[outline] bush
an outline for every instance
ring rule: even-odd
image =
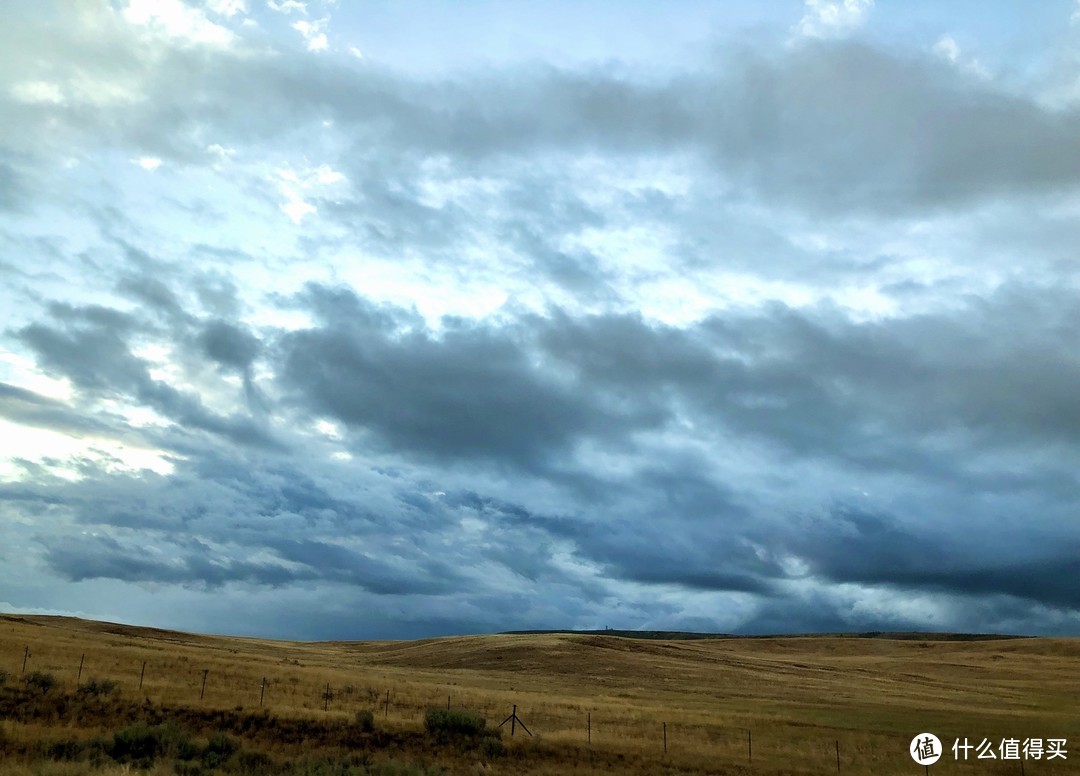
[[[226,771],[247,776],[274,776],[282,771],[267,754],[260,752],[241,751],[226,767]]]
[[[238,743],[228,736],[222,733],[215,733],[210,738],[202,756],[203,761],[205,765],[212,768],[220,766],[226,761],[240,748]]]
[[[7,671],[0,669],[0,686],[3,686],[8,681],[9,675]]]
[[[56,685],[56,679],[52,674],[38,671],[33,671],[25,677],[24,682],[29,688],[38,690],[44,695]]]
[[[108,679],[90,679],[78,689],[77,693],[85,697],[98,697],[110,695],[118,691],[119,687],[116,681]]]
[[[163,757],[171,757],[181,760],[191,760],[199,753],[189,735],[172,722],[166,722],[159,725],[149,726],[144,723],[138,723],[116,732],[111,743],[107,748],[108,755],[118,762],[134,764],[139,767],[149,767],[157,759]]]
[[[369,733],[375,730],[374,714],[371,710],[365,709],[356,712],[355,719],[355,724],[359,727],[362,732]]]
[[[502,756],[506,753],[506,748],[501,736],[497,730],[486,730],[483,738],[481,739],[479,747],[480,753],[487,759],[495,759]]]
[[[82,741],[70,740],[65,740],[49,742],[42,745],[43,752],[46,757],[53,760],[62,761],[75,761],[83,759],[84,747]]]
[[[450,710],[430,708],[425,715],[425,728],[427,732],[440,740],[469,739],[477,739],[485,733],[486,722],[482,716],[474,712],[456,709]]]

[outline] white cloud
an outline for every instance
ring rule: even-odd
[[[951,62],[956,63],[960,57],[960,50],[958,45],[954,39],[949,36],[943,36],[933,47],[934,53]]]
[[[278,13],[289,14],[296,12],[306,15],[307,11],[306,4],[297,0],[280,0],[280,3],[273,0],[268,0],[267,6]]]
[[[325,189],[346,181],[345,175],[325,164],[315,167],[309,167],[298,171],[290,167],[276,169],[273,179],[286,201],[279,208],[298,226],[305,216],[317,212],[317,208],[305,199],[305,193],[317,189]]]
[[[796,27],[797,32],[805,37],[823,38],[841,36],[861,26],[873,5],[873,0],[805,0],[805,13]]]
[[[212,144],[207,147],[207,153],[211,155],[215,160],[214,167],[218,168],[227,161],[231,159],[236,153],[236,148],[226,147],[219,144]]]
[[[163,161],[159,158],[146,156],[148,157],[142,157],[132,160],[133,163],[148,171],[153,171],[160,167]]]
[[[940,38],[935,44],[933,48],[934,53],[967,73],[981,77],[988,77],[988,72],[978,60],[972,57],[965,57],[958,43],[950,36],[946,35]]]
[[[350,47],[349,52],[352,56],[358,59],[363,59],[364,55],[360,49],[356,47]]]
[[[328,49],[328,40],[324,30],[328,19],[325,18],[314,22],[303,20],[296,21],[291,25],[293,29],[299,31],[306,41],[308,50],[313,51],[322,51]]]
[[[59,104],[64,102],[64,96],[59,86],[55,83],[44,81],[28,81],[15,84],[11,89],[11,94],[17,101],[36,104]]]
[[[233,16],[240,13],[246,13],[247,9],[246,4],[246,0],[208,0],[206,5],[207,9],[216,14],[231,18]]]
[[[201,10],[192,7],[179,0],[131,0],[121,15],[127,22],[135,26],[144,27],[165,38],[181,42],[197,44],[222,46],[231,43],[234,37],[229,30],[209,20]],[[222,0],[224,4],[231,0]]]
[[[316,207],[305,201],[299,195],[290,192],[287,196],[289,197],[289,201],[281,205],[281,209],[290,219],[294,224],[299,225],[305,216],[317,212]]]

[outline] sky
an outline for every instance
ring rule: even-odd
[[[390,639],[527,629],[604,628],[760,633],[910,630],[1080,635],[1080,3],[922,0],[625,1],[409,0],[91,0],[26,3],[0,2],[0,611],[76,615],[194,631],[304,639]]]

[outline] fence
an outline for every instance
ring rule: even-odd
[[[225,671],[184,658],[158,663],[145,659],[128,660],[129,670],[116,670],[120,663],[112,659],[111,675],[104,677],[84,652],[67,667],[49,659],[40,647],[22,649],[19,676],[29,676],[41,665],[81,688],[84,676],[117,681],[123,694],[159,691],[167,687],[169,700],[178,704],[233,705],[239,702],[263,709],[308,710],[325,714],[350,716],[363,709],[378,712],[383,718],[414,723],[430,708],[456,706],[479,712],[491,722],[504,717],[513,738],[519,728],[555,743],[571,744],[611,752],[626,747],[631,739],[639,749],[665,758],[683,752],[700,753],[706,744],[728,764],[752,768],[783,751],[785,758],[793,747],[789,726],[764,738],[751,727],[730,727],[648,719],[634,710],[633,725],[617,715],[591,708],[574,709],[542,703],[519,707],[471,688],[460,692],[456,700],[454,691],[430,690],[419,696],[415,687],[399,693],[395,688],[313,679],[322,667],[278,669],[276,678],[262,673],[256,681],[239,681],[235,672]],[[867,771],[866,746],[845,747],[841,738],[814,733],[804,735],[795,747],[805,765],[809,756],[821,769],[814,772],[858,773]],[[881,733],[877,738],[878,749],[887,748],[891,756],[907,757],[908,738]],[[1021,759],[1015,763],[1015,773],[1042,772]]]

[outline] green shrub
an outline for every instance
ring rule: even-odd
[[[84,747],[82,741],[70,740],[65,740],[49,742],[42,744],[42,749],[44,756],[52,760],[65,761],[75,761],[83,759]]]
[[[506,753],[506,748],[504,743],[498,730],[486,730],[484,735],[479,744],[479,750],[483,757],[487,759],[495,759],[502,756]]]
[[[152,727],[141,722],[114,733],[113,739],[107,748],[108,754],[117,762],[134,764],[139,767],[148,767],[158,758],[170,757],[182,760],[191,760],[198,754],[198,750],[187,733],[172,722],[166,722]]]
[[[240,747],[236,741],[223,733],[214,733],[210,737],[207,745],[202,754],[202,759],[205,765],[212,768],[218,767],[228,760]]]
[[[33,671],[25,677],[24,681],[27,687],[40,691],[44,695],[56,685],[56,679],[52,674],[39,671]]]
[[[440,740],[471,739],[477,739],[484,734],[486,727],[486,722],[482,716],[474,712],[456,709],[451,710],[432,708],[427,711],[425,718],[425,728],[427,732]]]
[[[368,709],[364,709],[356,712],[355,717],[355,724],[359,727],[362,732],[369,733],[375,731],[374,713]]]
[[[94,679],[92,678],[78,688],[77,694],[87,697],[98,697],[110,695],[118,691],[119,687],[116,681],[108,679]]]
[[[266,754],[262,752],[241,751],[226,765],[226,771],[230,773],[239,774],[243,776],[275,776],[281,772],[281,768],[276,765],[275,761]]]

